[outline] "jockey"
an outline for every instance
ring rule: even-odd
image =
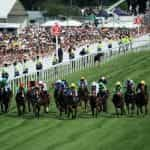
[[[137,93],[141,93],[141,89],[143,85],[145,89],[145,92],[147,92],[147,86],[145,81],[143,79],[137,86],[137,90],[136,88]]]
[[[114,89],[115,94],[119,93],[123,93],[122,85],[120,81],[118,81],[117,83],[116,81],[115,91]]]
[[[107,80],[106,77],[102,76],[99,80],[99,84],[101,82],[106,85],[107,84]]]
[[[55,88],[57,91],[60,87],[62,82],[61,80],[57,80],[55,83]]]
[[[5,89],[5,91],[10,91],[11,89],[10,84],[9,84],[7,79],[3,78],[0,78],[0,87]]]
[[[21,89],[23,89],[25,94],[27,91],[28,90],[24,87],[24,83],[20,83],[18,89],[17,87],[16,93],[19,93]]]
[[[97,82],[96,84],[95,80],[93,83],[92,81],[91,90],[92,96],[94,93],[97,97],[97,95],[99,92],[99,86]]]
[[[85,77],[82,76],[78,84],[79,87],[86,87],[87,89],[88,84],[87,79],[86,81]]]
[[[66,88],[68,87],[68,82],[66,80],[62,80],[62,83],[65,89]]]
[[[48,91],[47,84],[42,81],[38,81],[40,82],[38,84],[42,92],[43,91],[47,93],[48,93]]]
[[[75,83],[71,83],[71,87],[70,85],[71,91],[70,95],[73,96],[78,96],[78,94],[77,87]]]
[[[126,85],[125,86],[127,90],[129,90],[134,91],[135,89],[135,84],[133,80],[129,80],[129,78],[126,82]]]
[[[107,91],[107,89],[106,85],[102,82],[100,82],[99,85],[99,92],[101,92],[102,93]]]

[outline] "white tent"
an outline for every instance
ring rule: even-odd
[[[56,24],[59,24],[60,26],[64,26],[62,21],[56,20],[50,20],[45,23],[41,25],[44,27],[48,27],[52,26]]]
[[[64,26],[74,26],[75,27],[82,26],[82,23],[80,21],[74,20],[66,20],[68,21],[64,21]]]
[[[10,29],[8,28],[13,29],[18,29],[20,26],[20,24],[16,23],[0,23],[0,28],[6,29]]]
[[[114,22],[115,23],[111,22],[106,24],[105,24],[101,27],[112,28],[136,28],[140,26],[140,25],[135,24],[131,22],[122,23],[118,23]]]
[[[79,21],[75,20],[68,20],[64,21],[56,20],[49,20],[51,21],[47,21],[47,22],[41,25],[44,27],[49,27],[55,25],[56,23],[60,25],[61,26],[65,26],[63,27],[69,26],[78,27],[76,26],[80,26],[83,24]]]

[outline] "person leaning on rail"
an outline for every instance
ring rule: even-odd
[[[8,69],[8,65],[9,64],[5,63],[2,69],[2,72],[1,77],[5,79],[8,79],[9,77]]]
[[[18,77],[20,74],[20,68],[18,63],[16,62],[18,61],[14,62],[13,66],[14,64],[14,77]]]

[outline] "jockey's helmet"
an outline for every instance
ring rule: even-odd
[[[144,80],[143,79],[140,83],[143,85],[145,85],[146,84]]]
[[[119,80],[117,83],[116,81],[116,86],[121,86],[121,82]]]
[[[95,82],[96,81],[92,82],[92,86],[96,86],[98,84]]]
[[[76,84],[75,83],[71,83],[71,87],[70,85],[71,88],[76,88]]]
[[[82,75],[81,80],[85,80],[85,77],[83,76]]]
[[[132,80],[130,80],[130,84],[134,84],[134,81]]]
[[[44,84],[43,81],[38,81],[40,82],[37,84],[42,85]]]
[[[61,83],[62,81],[61,80],[57,80],[56,83]]]
[[[101,78],[101,80],[105,81],[103,80],[107,79],[103,76]]]

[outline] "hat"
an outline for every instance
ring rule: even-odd
[[[76,87],[75,83],[71,83],[71,86],[69,87],[74,88]]]
[[[116,86],[121,86],[121,82],[119,80],[117,83],[116,81]]]
[[[92,82],[92,86],[96,86],[98,84],[95,82],[96,81]]]
[[[84,78],[82,75],[81,80],[85,80],[85,76]]]
[[[143,79],[140,83],[144,85],[146,84],[144,80]]]

